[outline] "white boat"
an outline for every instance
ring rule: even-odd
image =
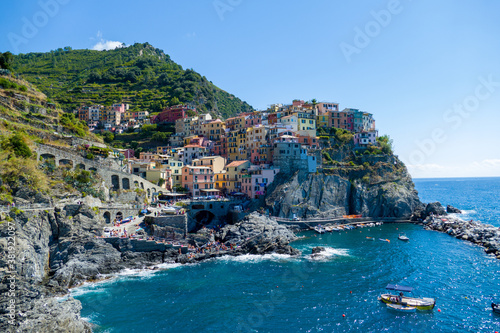
[[[387,304],[387,307],[390,309],[395,310],[401,312],[411,313],[412,312],[416,312],[416,307],[412,306],[408,306],[399,304]]]
[[[325,228],[319,225],[317,226],[316,227],[315,225],[314,230],[317,232],[321,234],[325,233]]]
[[[404,234],[400,234],[398,237],[399,240],[405,241],[409,241],[409,238]]]
[[[400,291],[400,295],[388,294],[384,294],[380,295],[378,299],[386,304],[406,306],[407,307],[414,307],[420,310],[432,310],[435,306],[435,298],[422,298],[410,297],[403,295],[403,292],[412,292],[413,288],[411,287],[398,285],[388,284],[386,288],[387,290],[391,290]]]
[[[177,211],[174,207],[169,206],[167,207],[162,208],[162,210],[161,210],[163,214],[169,214],[174,215],[178,212]]]

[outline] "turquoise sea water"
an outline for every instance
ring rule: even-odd
[[[110,281],[86,285],[73,291],[73,296],[83,302],[82,315],[97,325],[100,332],[394,332],[500,332],[500,316],[492,313],[490,306],[491,301],[500,301],[500,261],[486,255],[481,248],[441,233],[423,230],[421,226],[409,224],[387,224],[382,226],[321,235],[308,232],[302,234],[303,238],[291,244],[304,252],[299,258],[280,255],[225,257],[193,265],[165,264],[162,271],[126,271]],[[424,201],[441,201],[459,208],[473,210],[489,224],[500,218],[500,211],[494,209],[495,203],[488,203],[486,212],[482,210],[481,202],[488,191],[488,185],[474,185],[485,190],[469,191],[467,207],[461,205],[462,194],[454,194],[453,190],[462,191],[463,187],[450,180],[417,180],[416,185]],[[404,314],[390,310],[376,298],[389,282],[413,286],[415,295],[437,298],[437,305],[433,311]],[[326,246],[326,254],[320,257],[310,257],[313,246]],[[403,242],[397,239],[399,232],[405,232],[411,241]],[[498,187],[498,179],[494,180],[487,182]],[[461,185],[471,186],[472,179]],[[375,241],[368,240],[366,236],[375,237]],[[389,239],[390,243],[378,239]]]

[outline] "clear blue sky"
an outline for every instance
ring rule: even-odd
[[[259,110],[273,103],[289,103],[295,98],[339,102],[341,107],[357,108],[374,114],[380,134],[388,134],[393,138],[396,152],[407,165],[414,177],[500,176],[500,139],[498,127],[500,123],[500,31],[500,2],[492,0],[460,1],[442,0],[360,1],[222,0],[190,1],[133,1],[28,0],[3,3],[0,15],[0,51],[19,53],[46,51],[66,46],[78,49],[122,43],[148,42],[164,51],[185,68],[193,68],[220,87],[236,95]],[[32,23],[37,30],[28,29]]]

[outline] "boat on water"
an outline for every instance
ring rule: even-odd
[[[379,238],[379,240],[384,241],[390,243],[390,240],[389,239],[385,239]]]
[[[492,302],[491,305],[493,312],[496,313],[500,314],[500,304],[497,304]]]
[[[404,234],[400,234],[398,237],[399,240],[405,241],[409,241],[409,238]]]
[[[325,228],[319,225],[317,226],[316,227],[315,225],[314,230],[317,232],[321,234],[325,233]]]
[[[404,286],[391,284],[387,284],[386,289],[389,290],[400,291],[399,295],[388,294],[384,294],[380,295],[378,299],[383,302],[387,304],[401,305],[408,307],[414,307],[419,310],[432,310],[435,306],[435,298],[423,298],[409,297],[402,294],[405,292],[412,292],[413,288],[408,286]]]
[[[401,312],[409,313],[416,312],[416,307],[412,306],[408,306],[400,304],[387,304],[387,307],[390,309]]]
[[[367,236],[366,239],[368,240],[372,240],[373,241],[376,239],[373,237]]]

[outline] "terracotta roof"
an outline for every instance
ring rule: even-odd
[[[199,145],[192,144],[184,146],[184,148],[206,148],[206,147]]]
[[[238,161],[234,161],[227,165],[225,166],[228,167],[236,167],[241,165],[246,162],[248,162],[248,160],[242,160]]]

